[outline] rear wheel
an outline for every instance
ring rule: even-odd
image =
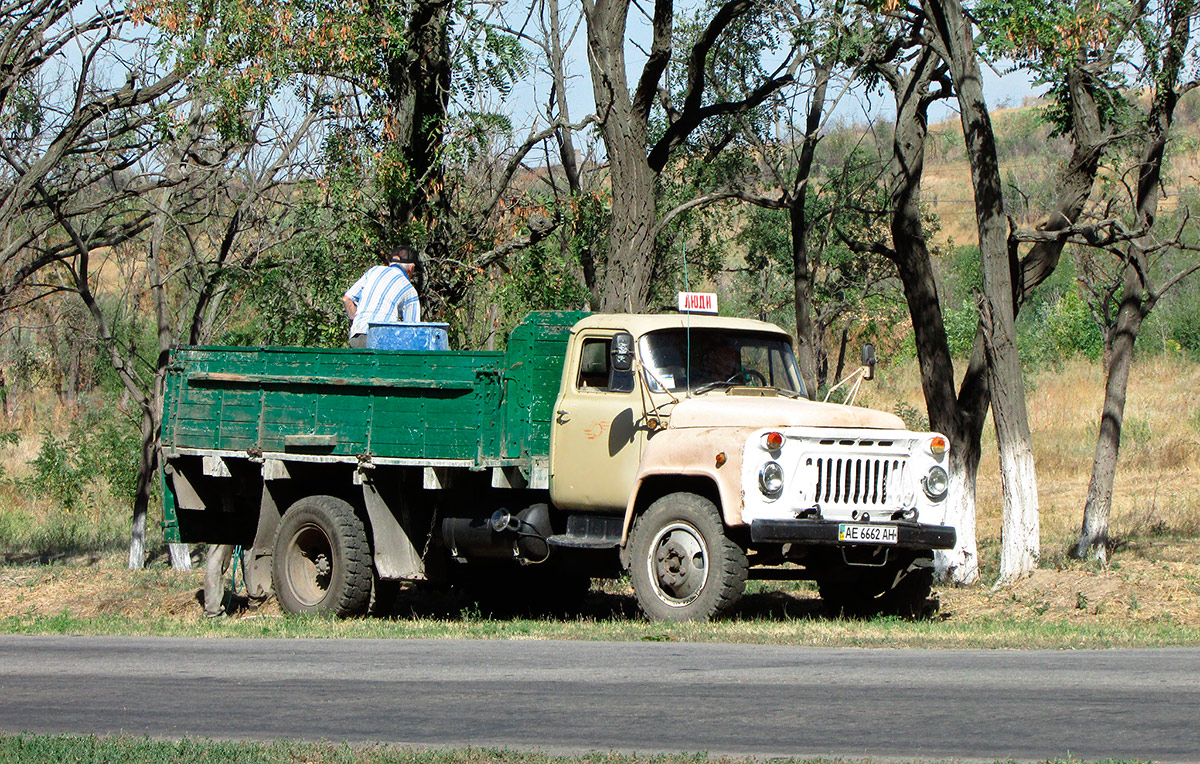
[[[641,609],[651,620],[706,620],[733,607],[743,594],[748,565],[744,550],[726,536],[719,512],[711,501],[696,494],[680,492],[657,499],[635,522],[630,538],[630,576]]]
[[[332,496],[313,496],[296,501],[282,517],[275,538],[272,570],[276,594],[284,611],[293,614],[332,615],[342,617],[360,614],[367,608],[372,588],[371,558],[364,524],[348,503]]]

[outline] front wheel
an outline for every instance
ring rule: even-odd
[[[867,618],[879,615],[894,615],[910,620],[922,618],[930,613],[930,598],[933,576],[933,570],[928,557],[919,557],[879,568],[852,568],[835,577],[818,579],[820,594],[830,615],[854,618]]]
[[[371,556],[364,524],[348,503],[332,496],[313,496],[296,501],[282,517],[275,538],[272,569],[275,592],[284,611],[293,614],[331,615],[341,617],[360,614],[367,608],[372,590]]]
[[[733,607],[743,594],[748,565],[744,550],[726,536],[720,515],[714,504],[704,497],[690,493],[673,493],[658,499],[635,521],[630,538],[630,577],[641,609],[650,620],[706,620]]]

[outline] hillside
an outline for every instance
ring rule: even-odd
[[[1055,191],[1056,174],[1070,157],[1071,145],[1062,137],[1050,137],[1050,127],[1040,117],[1045,104],[1039,101],[1030,101],[1018,107],[996,109],[992,114],[1010,213],[1018,223],[1034,226],[1041,222]],[[923,200],[941,221],[941,229],[933,238],[940,246],[967,245],[975,243],[974,212],[969,167],[964,156],[961,125],[956,117],[930,126],[924,177]],[[1163,211],[1176,209],[1182,196],[1196,187],[1200,171],[1200,97],[1191,92],[1177,107],[1175,127],[1178,137],[1169,150]],[[1118,192],[1128,178],[1109,169],[1097,183],[1113,184]]]

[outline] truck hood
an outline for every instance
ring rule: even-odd
[[[831,427],[905,430],[905,424],[898,416],[885,412],[864,408],[781,397],[767,397],[728,395],[718,391],[680,401],[670,412],[670,427],[676,428],[733,426],[754,428],[767,427]]]

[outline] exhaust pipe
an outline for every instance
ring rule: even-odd
[[[470,518],[450,517],[443,520],[441,526],[442,539],[452,556],[459,559],[485,559],[543,561],[548,557],[550,550],[546,537],[551,533],[548,504],[535,504],[514,514],[505,508],[496,509],[489,518]]]

